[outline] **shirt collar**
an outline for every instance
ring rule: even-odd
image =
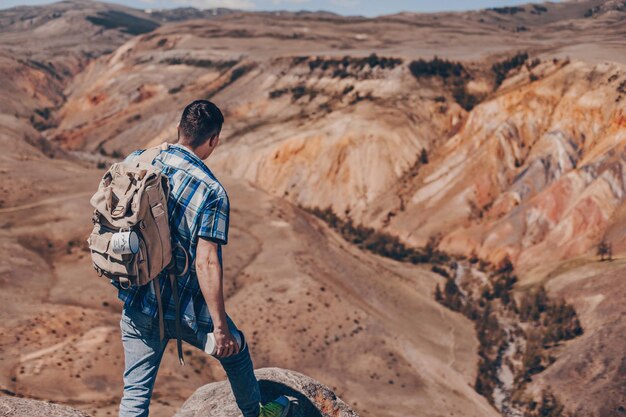
[[[189,154],[191,157],[204,164],[204,161],[201,159],[188,147],[179,143],[171,143],[173,144],[169,144],[169,146],[173,146],[178,148]]]

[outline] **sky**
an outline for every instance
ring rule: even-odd
[[[422,0],[108,0],[107,2],[120,4],[141,9],[152,8],[169,8],[191,6],[201,9],[219,7],[252,10],[324,10],[346,15],[357,15],[374,16],[406,11],[424,12],[479,9],[490,7],[510,6],[528,3],[529,0],[448,0],[444,1]],[[30,5],[51,3],[55,0],[0,0],[0,9],[21,5]]]

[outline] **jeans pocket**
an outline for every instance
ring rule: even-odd
[[[120,324],[123,333],[134,335],[149,336],[152,332],[154,325],[154,319],[139,309],[134,307],[125,307],[122,312]]]

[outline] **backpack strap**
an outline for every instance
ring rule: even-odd
[[[172,295],[175,301],[175,328],[177,336],[177,349],[179,361],[184,366],[184,360],[182,348],[180,314],[180,299],[178,289],[178,283],[177,276],[183,276],[187,273],[189,265],[189,257],[186,251],[178,241],[175,245],[182,251],[185,256],[185,262],[183,270],[179,272],[175,270],[175,263],[169,266],[168,270],[172,292]]]
[[[137,161],[140,162],[151,164],[155,157],[159,154],[162,149],[163,151],[163,147],[164,146],[160,145],[155,147],[149,148],[145,150],[137,157]]]
[[[184,360],[182,348],[181,332],[180,313],[180,300],[178,290],[178,284],[176,275],[170,271],[169,276],[172,289],[172,294],[174,298],[175,302],[175,327],[177,339],[177,351],[180,364],[184,366]]]
[[[158,309],[159,329],[160,341],[164,340],[165,336],[164,331],[164,320],[162,302],[160,289],[159,284],[159,278],[152,279],[153,288],[155,292],[155,296],[157,303]]]

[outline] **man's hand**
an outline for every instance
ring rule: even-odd
[[[222,330],[215,329],[214,333],[216,345],[216,352],[214,356],[219,358],[223,358],[228,357],[239,352],[239,347],[235,338],[228,329]]]

